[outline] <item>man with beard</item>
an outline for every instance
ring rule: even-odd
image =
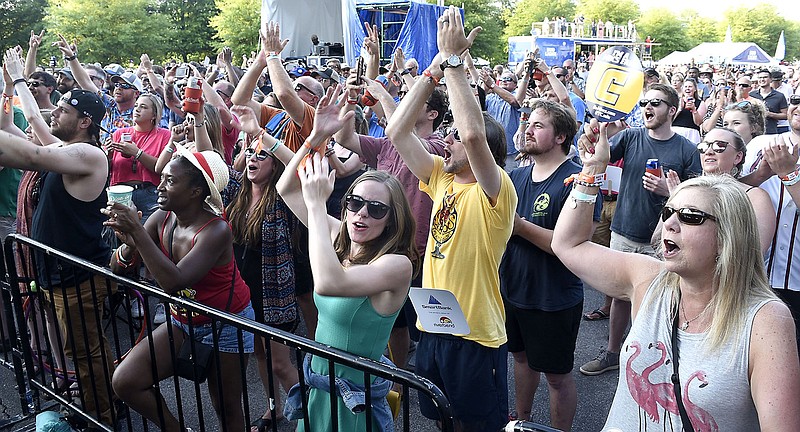
[[[622,175],[616,210],[611,226],[611,249],[656,256],[656,252],[651,243],[651,238],[658,222],[658,216],[664,205],[669,194],[665,177],[667,170],[675,171],[682,181],[700,174],[702,170],[696,148],[690,141],[674,132],[671,124],[679,102],[677,92],[670,86],[662,84],[652,84],[639,102],[644,121],[644,128],[632,128],[623,130],[611,139],[611,163],[624,158],[625,164]],[[597,375],[619,368],[619,354],[630,317],[631,302],[614,299],[611,308],[608,347],[593,360],[581,366],[580,371],[586,375]],[[598,122],[594,119],[584,129],[584,134],[581,138],[596,143],[599,132]],[[659,177],[645,171],[647,159],[657,159],[664,173]]]
[[[568,270],[553,253],[551,247],[552,235],[562,207],[570,204],[569,199],[572,186],[565,181],[581,171],[581,166],[567,158],[578,127],[574,115],[565,105],[541,99],[532,102],[524,144],[520,151],[532,157],[535,164],[515,169],[510,174],[518,199],[513,230],[499,269],[501,291],[506,314],[506,331],[508,335],[508,348],[514,359],[515,393],[516,411],[520,419],[528,420],[541,373],[545,374],[549,392],[551,425],[560,430],[571,430],[577,404],[577,395],[575,381],[571,373],[583,304],[583,285],[580,279]],[[595,221],[599,220],[603,201],[595,196]],[[582,178],[574,181],[593,183]]]
[[[51,111],[56,108],[51,99],[51,95],[56,88],[57,84],[56,80],[51,74],[41,71],[30,74],[28,81],[28,86],[38,106],[40,111]]]
[[[78,88],[78,85],[70,68],[64,68],[59,71],[57,77],[57,90],[62,94],[63,94],[74,88]]]
[[[111,251],[100,235],[106,218],[99,212],[107,203],[105,188],[108,175],[108,161],[98,142],[99,126],[106,112],[102,102],[95,93],[83,90],[71,90],[64,94],[52,113],[51,133],[61,141],[42,147],[0,131],[0,166],[41,171],[40,199],[32,220],[30,235],[35,240],[98,265],[108,265]],[[64,352],[72,358],[82,392],[83,410],[108,425],[112,425],[110,382],[113,363],[108,342],[102,333],[101,316],[102,306],[109,293],[104,277],[94,277],[86,271],[69,269],[61,271],[53,258],[39,253],[36,258],[38,284],[47,292],[46,299],[53,303],[64,340]],[[20,94],[28,92],[23,75],[23,65],[16,51],[11,49],[6,52],[4,64],[13,81],[16,92]],[[39,108],[29,106],[24,108],[28,112]],[[33,100],[29,94],[21,100]]]

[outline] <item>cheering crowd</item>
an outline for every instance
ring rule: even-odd
[[[608,347],[579,370],[589,376],[619,369],[619,383],[604,430],[762,430],[799,430],[800,364],[797,339],[800,314],[800,266],[792,266],[798,230],[800,116],[797,69],[646,68],[638,103],[624,120],[598,124],[585,107],[587,67],[570,59],[553,66],[532,54],[518,66],[477,69],[468,51],[481,29],[465,34],[461,14],[452,6],[437,20],[437,55],[430,65],[421,65],[398,50],[388,64],[381,65],[377,27],[367,25],[362,59],[350,67],[333,58],[321,67],[283,63],[280,27],[269,22],[260,29],[260,51],[238,68],[229,49],[221,50],[214,64],[154,64],[145,53],[137,69],[81,63],[78,48],[59,35],[54,41],[66,65],[52,74],[37,66],[36,54],[45,34],[32,34],[27,52],[18,46],[4,53],[0,148],[3,236],[17,232],[127,276],[147,279],[163,290],[292,333],[303,320],[310,339],[387,364],[387,344],[395,365],[406,368],[409,349],[416,343],[415,373],[437,384],[451,403],[458,431],[498,431],[511,419],[528,419],[542,373],[549,392],[551,426],[571,431],[578,403],[573,368],[579,324],[610,318]],[[108,290],[93,289],[105,282],[78,271],[65,276],[43,255],[29,271],[46,292],[48,336],[76,366],[85,411],[112,426],[123,404],[168,432],[182,430],[157,384],[177,372],[171,356],[188,337],[221,351],[208,376],[210,396],[225,431],[245,430],[239,357],[254,352],[265,391],[280,404],[249,424],[253,431],[271,430],[275,424],[294,419],[305,402],[314,430],[331,430],[330,391],[338,394],[338,431],[364,431],[368,416],[347,400],[369,386],[373,430],[395,430],[386,396],[394,385],[380,378],[365,384],[362,373],[311,356],[295,367],[288,347],[221,325],[173,306],[159,326],[114,368],[99,319]],[[448,290],[456,296],[470,328],[470,334],[434,333],[421,328],[408,296],[410,286]],[[605,305],[584,307],[584,283],[608,295]],[[133,190],[130,204],[109,201],[108,186],[126,186]],[[607,166],[622,168],[619,188],[605,188]],[[436,405],[421,394],[418,405],[423,415],[437,421]],[[270,372],[288,394],[284,409],[271,384]],[[298,395],[298,366],[311,392]],[[514,373],[514,406],[509,406],[509,372]],[[330,389],[328,375],[335,374],[338,388]]]

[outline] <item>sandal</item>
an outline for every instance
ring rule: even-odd
[[[260,417],[254,421],[250,424],[252,432],[252,428],[256,428],[257,432],[267,432],[273,430],[273,418],[266,418]],[[286,417],[278,417],[276,421],[275,420],[276,424],[280,424]]]
[[[597,321],[604,320],[609,318],[609,314],[605,312],[600,308],[598,308],[593,311],[589,313],[583,314],[583,319],[587,321]]]

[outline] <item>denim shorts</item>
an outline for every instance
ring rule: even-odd
[[[217,326],[216,331],[220,333],[218,344],[218,351],[228,353],[239,353],[238,328],[230,325],[222,324],[221,328]],[[214,342],[215,332],[212,323],[193,325],[193,335],[195,340],[206,345],[213,346]],[[254,335],[249,332],[243,331],[242,336],[243,348],[242,352],[251,354],[254,350]],[[254,321],[255,317],[253,309],[248,302],[248,306],[236,315]],[[176,327],[180,328],[187,337],[189,336],[189,325],[182,323],[173,317],[171,317],[172,324]]]

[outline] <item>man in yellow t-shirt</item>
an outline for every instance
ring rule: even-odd
[[[469,335],[442,335],[423,332],[416,352],[416,373],[429,379],[444,391],[454,411],[457,431],[498,431],[508,420],[507,354],[504,312],[499,287],[498,267],[512,230],[517,197],[509,177],[502,168],[506,154],[505,134],[502,126],[489,116],[482,113],[468,83],[461,56],[469,48],[478,31],[465,36],[461,16],[452,6],[439,19],[437,35],[439,54],[397,108],[386,129],[387,134],[409,168],[420,180],[422,190],[429,194],[433,201],[431,228],[423,271],[423,286],[451,291],[459,301],[471,330]],[[442,76],[446,78],[447,91],[450,98],[455,127],[450,128],[445,139],[445,158],[427,152],[412,129],[418,113]],[[437,419],[437,412],[430,399],[420,396],[420,409],[427,418]]]

